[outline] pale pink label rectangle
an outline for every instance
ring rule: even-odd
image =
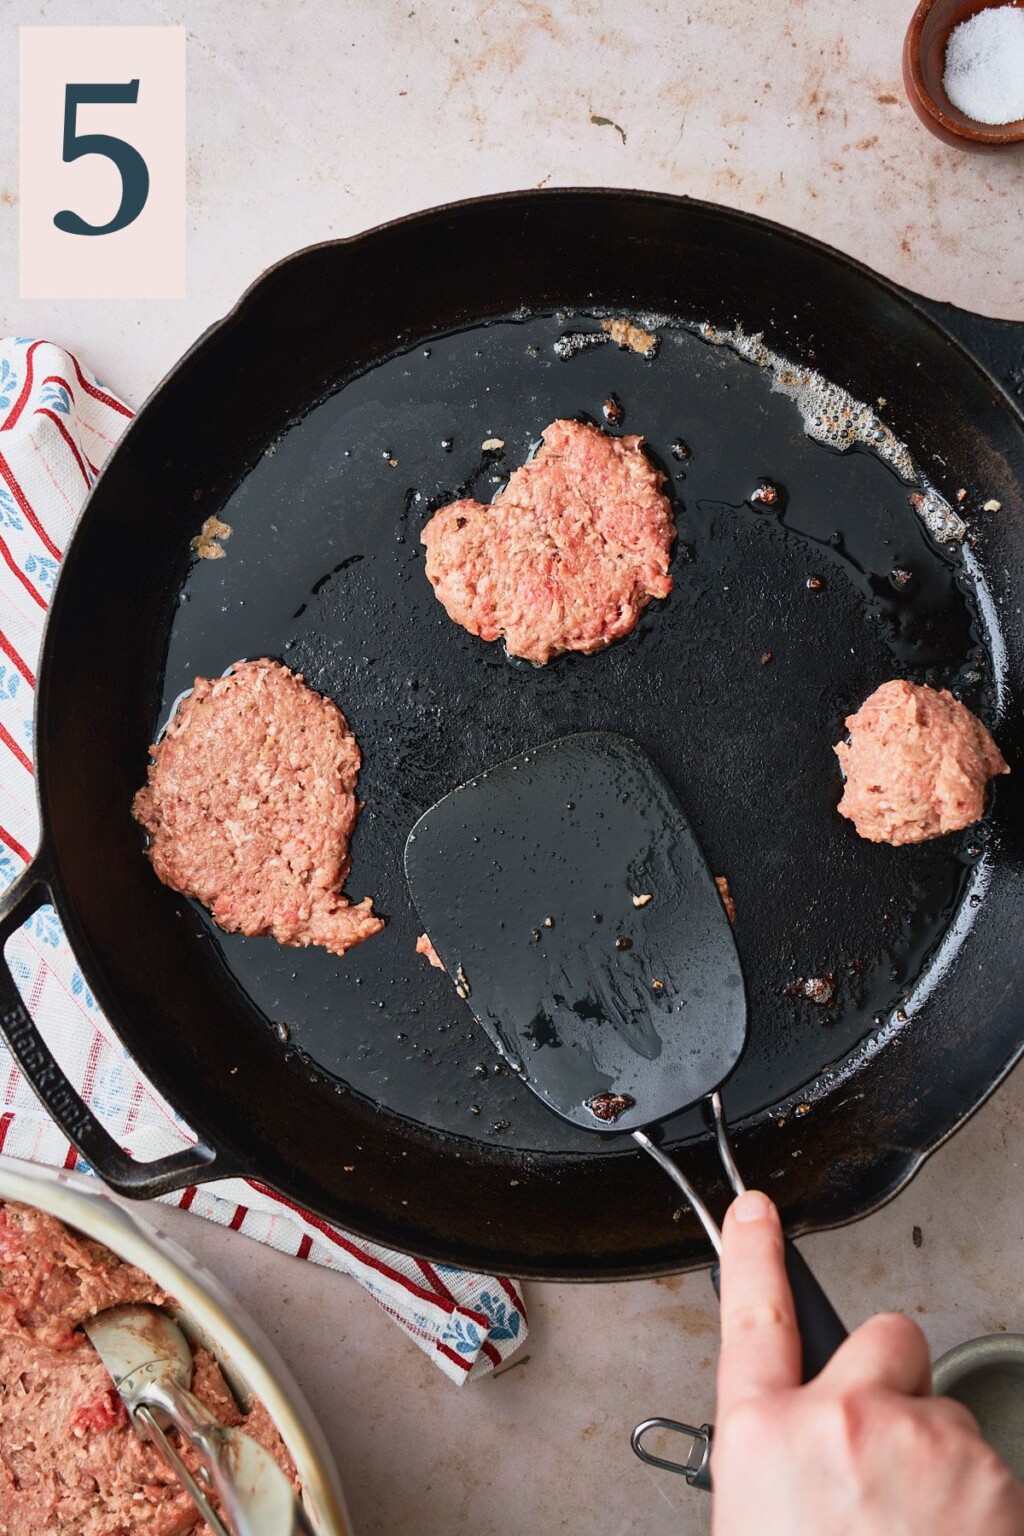
[[[20,27],[20,290],[22,298],[181,298],[185,291],[186,184],[185,29],[181,27]],[[125,194],[124,217],[141,208],[123,228],[93,235],[60,228],[53,220],[101,228],[115,220]],[[68,87],[82,87],[77,105],[68,110]],[[123,98],[105,102],[91,99],[104,94]],[[87,152],[65,161],[66,150]]]

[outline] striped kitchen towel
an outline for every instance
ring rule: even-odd
[[[68,352],[44,340],[0,339],[0,889],[6,889],[29,859],[39,833],[32,782],[34,676],[45,614],[60,562],[88,489],[133,413]],[[253,1182],[229,1178],[169,1197],[176,1204],[282,1250],[352,1275],[452,1379],[460,1382],[488,1373],[525,1340],[527,1321],[520,1286],[510,1281],[429,1264],[352,1237]],[[182,1121],[139,1072],[96,1005],[52,908],[42,908],[12,937],[7,954],[25,1001],[71,1081],[123,1146],[144,1161],[176,1151],[194,1139]],[[68,1142],[43,1110],[6,1050],[0,1043],[0,1149],[14,1156],[58,1166],[81,1166]]]

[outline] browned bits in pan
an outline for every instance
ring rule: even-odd
[[[596,1096],[587,1102],[587,1106],[595,1117],[606,1122],[613,1121],[626,1111],[634,1106],[635,1100],[630,1095],[606,1093]]]
[[[603,403],[602,412],[605,419],[610,425],[618,425],[622,422],[624,415],[624,409],[621,402],[617,396],[610,393]]]
[[[831,1006],[834,1000],[836,991],[836,982],[835,973],[828,972],[818,976],[797,978],[786,990],[786,996],[797,998],[805,998],[819,1006]]]
[[[750,496],[750,502],[767,506],[776,506],[780,499],[779,489],[773,482],[767,479],[761,479]]]

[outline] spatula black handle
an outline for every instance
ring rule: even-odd
[[[793,1294],[797,1320],[802,1344],[802,1378],[805,1383],[817,1376],[848,1336],[848,1332],[807,1263],[793,1242],[787,1238],[785,1248],[786,1269]]]
[[[810,1268],[792,1241],[785,1239],[786,1269],[793,1295],[797,1321],[802,1344],[802,1380],[806,1383],[818,1375],[848,1335],[847,1331]],[[720,1266],[716,1263],[712,1269],[711,1276],[716,1295],[720,1295]]]
[[[785,1258],[787,1273],[792,1291],[802,1346],[802,1379],[805,1384],[818,1375],[848,1335],[847,1331],[812,1272],[793,1242],[788,1237],[785,1241]],[[691,1486],[704,1491],[711,1491],[710,1446],[714,1430],[714,1425],[704,1425],[701,1432],[705,1435],[708,1449],[697,1472],[687,1477]],[[720,1267],[717,1262],[710,1272],[716,1295],[720,1296]]]

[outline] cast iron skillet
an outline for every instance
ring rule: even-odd
[[[92,1166],[118,1191],[145,1197],[225,1174],[246,1175],[370,1238],[450,1263],[565,1279],[652,1274],[707,1261],[702,1236],[663,1180],[615,1137],[596,1143],[533,1106],[495,1060],[446,981],[411,952],[417,930],[401,876],[400,846],[419,811],[478,768],[569,730],[613,728],[642,742],[675,784],[714,866],[730,878],[752,1007],[750,1046],[725,1094],[744,1176],[774,1193],[794,1231],[849,1221],[890,1197],[999,1082],[1021,1052],[1020,978],[1024,908],[1020,679],[1024,677],[1024,421],[999,382],[1020,359],[1021,329],[915,298],[824,246],[750,216],[669,197],[605,191],[545,191],[456,204],[297,254],[269,272],[179,364],[133,422],[94,489],[64,563],[47,627],[37,695],[36,769],[43,831],[39,854],[2,905],[3,940],[48,897],[58,909],[89,984],[127,1048],[198,1134],[194,1150],[153,1164],[131,1162],[73,1093],[2,968],[0,1028],[43,1102]],[[128,810],[157,727],[191,679],[260,653],[279,656],[340,702],[363,744],[365,800],[349,892],[374,895],[390,927],[344,959],[219,935],[200,912],[155,881]],[[680,526],[673,598],[651,609],[634,636],[600,656],[526,669],[450,625],[424,579],[418,533],[431,508],[465,487],[487,497],[554,415],[599,414],[612,391],[669,474]],[[845,716],[885,676],[953,683],[993,726],[1012,765],[981,831],[909,851],[867,846],[834,813],[840,785],[831,752]],[[807,440],[794,407],[733,354],[667,328],[653,362],[604,344],[560,362],[550,345],[565,330],[599,330],[593,312],[656,313],[764,332],[771,346],[874,403],[948,500],[963,486],[973,534],[965,549],[933,545],[892,473],[863,451],[839,455]],[[701,1188],[719,1179],[709,1139],[692,1115],[669,1128]],[[214,510],[235,528],[223,561],[192,564],[188,541]],[[835,973],[831,1009],[789,994],[802,976]],[[748,498],[764,474],[781,484],[789,503],[768,514]]]

